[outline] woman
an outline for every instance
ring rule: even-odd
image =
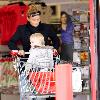
[[[30,47],[30,43],[29,38],[31,34],[35,33],[39,33],[43,34],[43,35],[45,39],[45,45],[49,45],[48,42],[49,44],[48,40],[48,36],[50,39],[51,37],[52,43],[55,49],[58,49],[59,47],[58,38],[55,32],[53,32],[53,30],[50,25],[42,23],[41,22],[40,14],[41,14],[37,7],[33,4],[28,6],[30,7],[29,8],[27,12],[27,22],[28,20],[27,24],[18,26],[18,27],[15,33],[10,40],[8,44],[9,49],[14,50],[19,50],[19,55],[24,55],[24,51],[27,52],[29,51]],[[18,41],[21,41],[21,43],[23,47],[24,48],[20,50],[16,44]]]
[[[10,40],[8,44],[9,49],[14,50],[18,50],[18,54],[21,55],[23,55],[24,57],[25,52],[28,52],[30,48],[30,43],[29,38],[31,34],[37,33],[41,33],[44,37],[45,41],[45,45],[49,45],[48,42],[48,37],[51,38],[52,42],[54,48],[57,49],[59,48],[59,45],[58,38],[55,32],[53,32],[52,27],[51,29],[50,25],[42,23],[41,22],[40,14],[41,14],[37,7],[33,4],[28,6],[30,7],[29,8],[27,12],[27,22],[28,20],[27,24],[18,26],[18,27],[15,33]],[[19,47],[15,44],[19,41],[20,41],[22,45],[23,48],[22,49],[18,48]],[[41,99],[34,99],[37,100],[44,100],[44,98],[39,98]],[[22,100],[22,98],[19,99]],[[49,99],[48,97],[47,99]]]
[[[69,15],[65,12],[63,12],[65,11],[61,12],[61,19],[60,17],[61,25],[60,29],[61,37],[61,42],[62,40],[61,47],[61,60],[70,61],[72,62],[73,60],[73,42],[74,44],[73,40],[73,36],[74,26]]]

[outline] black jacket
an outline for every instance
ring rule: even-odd
[[[35,27],[31,26],[29,22],[27,24],[18,26],[18,27],[15,33],[10,40],[8,44],[9,49],[13,50],[17,50],[20,48],[18,48],[16,43],[18,42],[16,41],[21,41],[23,48],[24,51],[27,52],[29,51],[30,47],[30,43],[29,39],[30,35],[35,33],[38,32],[42,33],[44,36],[45,40],[45,44],[48,45],[48,37],[50,37],[52,41],[52,43],[55,49],[58,49],[59,47],[59,43],[58,38],[55,32],[53,32],[52,27],[50,25],[42,23],[39,24],[38,27]]]

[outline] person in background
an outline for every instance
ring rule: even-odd
[[[18,27],[15,33],[10,40],[8,44],[8,46],[10,50],[18,50],[18,54],[21,55],[25,55],[25,52],[28,52],[30,48],[30,43],[29,38],[31,34],[38,33],[38,32],[42,34],[43,34],[45,42],[45,45],[49,45],[48,38],[50,38],[52,42],[53,47],[56,49],[60,48],[59,47],[59,44],[57,35],[56,34],[53,30],[51,26],[49,24],[41,23],[41,16],[40,18],[41,13],[37,8],[35,5],[36,4],[31,4],[33,5],[29,5],[29,8],[27,12],[27,22],[28,20],[27,24],[18,26]],[[22,45],[23,48],[21,49],[19,49],[16,43],[18,43],[16,42],[20,41]]]
[[[73,38],[74,26],[69,15],[64,11],[61,12],[60,22],[61,22],[59,30],[61,34],[61,60],[70,61],[72,62],[73,60],[73,45],[74,43]]]

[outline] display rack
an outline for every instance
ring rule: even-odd
[[[74,66],[79,67],[80,67],[82,75],[81,77],[82,81],[82,91],[80,92],[74,93],[77,95],[81,94],[86,95],[88,95],[90,97],[91,92],[90,81],[90,57],[91,59],[90,54],[90,41],[89,26],[89,15],[88,11],[79,11],[75,10],[73,11],[73,15],[74,31],[73,37],[74,39],[74,47],[73,58],[73,62],[74,62],[78,63]]]

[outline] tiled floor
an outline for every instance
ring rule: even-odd
[[[1,94],[1,100],[20,100],[19,95],[5,95]]]
[[[19,97],[19,95],[3,95],[2,93],[1,98],[1,100],[20,100]],[[72,100],[92,100],[87,97],[83,95],[79,96],[77,96]]]

